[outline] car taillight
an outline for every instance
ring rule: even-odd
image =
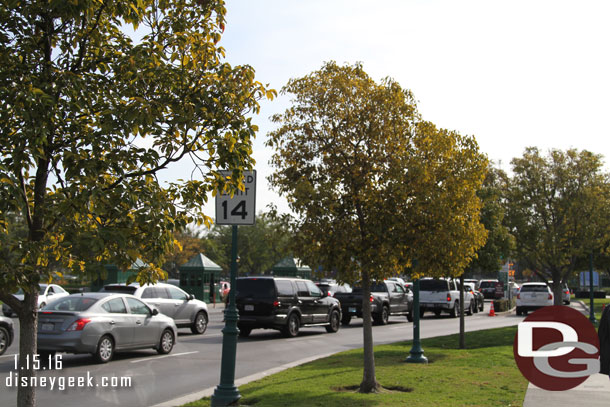
[[[569,294],[569,290],[565,290],[564,292],[565,294]]]
[[[370,296],[370,302],[372,303],[374,300],[374,298],[372,294]]]
[[[517,294],[517,299],[520,299],[520,293]]]
[[[451,302],[452,299],[451,298],[450,294],[447,294],[447,301],[450,302]]]
[[[76,321],[72,324],[70,326],[67,330],[68,331],[79,331],[83,330],[86,325],[91,321],[91,319],[85,318],[81,318]]]
[[[278,307],[280,306],[280,302],[278,301],[274,301],[273,304],[274,307]]]
[[[553,295],[550,293],[549,292],[548,299],[548,300],[552,300],[553,299]]]

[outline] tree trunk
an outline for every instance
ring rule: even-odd
[[[20,327],[19,350],[19,377],[36,377],[36,372],[33,367],[33,356],[37,351],[37,313],[38,291],[31,293],[25,293],[21,309],[17,311],[19,318]],[[17,403],[18,407],[35,407],[35,387],[31,386],[19,386],[17,393]]]
[[[553,293],[553,305],[563,305],[563,291],[561,282],[558,280],[554,280],[551,289]]]
[[[370,276],[368,271],[362,271],[362,303],[363,325],[364,364],[363,375],[363,379],[360,385],[359,392],[362,393],[368,393],[377,392],[380,386],[376,379],[373,343],[371,306],[370,299]]]
[[[465,305],[464,298],[464,279],[463,274],[460,277],[460,312],[459,335],[459,349],[465,349],[465,330],[464,309]]]

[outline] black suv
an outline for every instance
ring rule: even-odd
[[[324,326],[329,334],[339,331],[341,316],[341,309],[339,301],[330,296],[324,296],[321,290],[310,280],[292,278],[264,277],[245,277],[237,279],[236,298],[236,303],[239,313],[238,327],[240,331],[240,336],[247,337],[253,329],[259,328],[280,330],[286,337],[296,337],[301,326]]]

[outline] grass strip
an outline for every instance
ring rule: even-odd
[[[411,348],[411,341],[375,347],[376,377],[385,390],[377,394],[357,394],[357,388],[362,378],[362,349],[348,351],[296,367],[245,385],[240,388],[242,406],[270,407],[289,406],[313,407],[318,406],[389,406],[470,406],[521,406],[528,383],[518,370],[513,357],[513,343],[517,328],[514,326],[466,333],[466,349],[458,349],[458,335],[424,339],[422,344],[430,363],[426,365],[408,364],[404,362]],[[185,405],[191,407],[209,406],[211,401],[207,398]]]

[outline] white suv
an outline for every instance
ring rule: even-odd
[[[142,286],[138,283],[133,283],[129,285],[119,284],[111,284],[104,286],[101,291],[106,292],[128,293],[143,300],[144,302],[157,308],[161,313],[174,319],[177,327],[190,327],[193,334],[202,334],[206,331],[209,319],[207,305],[205,302],[195,299],[192,294],[188,294],[178,287],[171,284],[161,283],[146,285]]]
[[[544,307],[553,305],[553,295],[550,289],[546,283],[523,283],[516,298],[516,311],[517,315],[527,315],[527,311],[534,310]]]

